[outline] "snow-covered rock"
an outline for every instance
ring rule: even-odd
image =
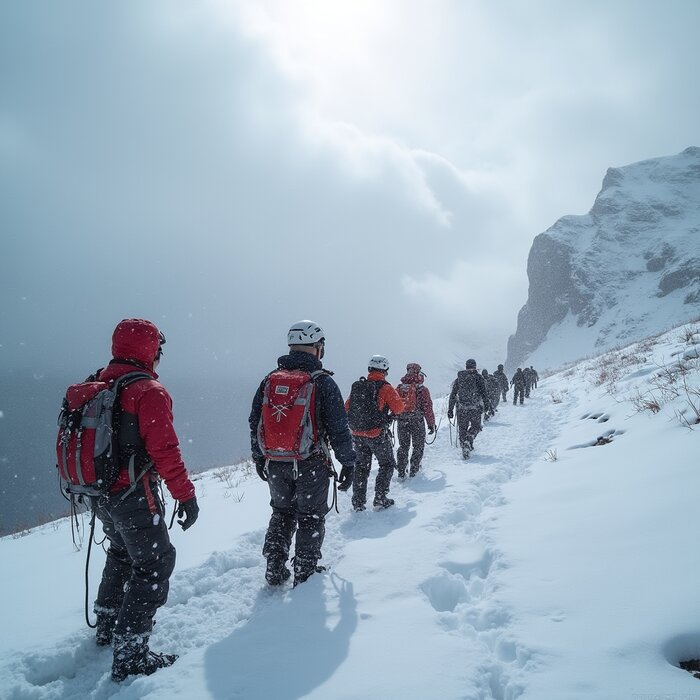
[[[528,259],[529,297],[518,316],[517,332],[509,338],[507,363],[510,369],[523,364],[533,364],[540,368],[551,367],[645,337],[700,316],[700,148],[691,146],[678,155],[647,160],[624,167],[609,169],[592,209],[584,216],[565,216],[534,240]]]

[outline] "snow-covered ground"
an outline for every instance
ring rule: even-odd
[[[348,494],[339,494],[340,514],[329,514],[323,562],[329,569],[295,589],[271,590],[263,584],[262,539],[269,514],[267,486],[242,469],[207,472],[196,482],[202,515],[192,530],[171,532],[179,554],[168,603],[159,613],[151,647],[181,655],[174,667],[116,685],[109,678],[111,651],[97,648],[82,619],[84,552],[73,552],[68,521],[57,521],[21,537],[0,539],[1,578],[0,697],[13,700],[177,698],[267,700],[369,698],[417,700],[486,699],[542,699],[700,698],[700,681],[673,665],[681,658],[700,658],[700,567],[697,543],[700,484],[700,429],[697,425],[700,334],[679,329],[616,353],[584,362],[542,381],[524,407],[503,404],[478,438],[473,458],[465,464],[450,443],[450,427],[444,416],[436,443],[426,449],[423,472],[414,479],[391,485],[396,506],[386,511],[351,512]],[[104,554],[97,546],[91,568],[91,593],[95,592]]]

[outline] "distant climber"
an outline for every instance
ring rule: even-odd
[[[490,411],[491,406],[484,379],[477,371],[475,359],[467,359],[466,364],[466,369],[459,372],[453,384],[448,403],[448,418],[453,419],[455,406],[457,410],[457,420],[459,435],[459,441],[464,459],[468,459],[470,453],[474,448],[474,440],[482,428],[481,421],[481,415],[484,410]]]
[[[517,368],[516,372],[511,380],[510,384],[514,388],[513,401],[513,405],[517,404],[519,398],[520,405],[524,405],[524,400],[526,385],[526,380],[522,368]]]
[[[408,465],[411,442],[413,443],[413,450],[410,457],[410,466],[409,477],[415,476],[420,469],[425,446],[426,432],[426,422],[429,434],[435,433],[435,419],[431,397],[428,389],[424,384],[425,375],[418,363],[408,363],[406,372],[397,388],[397,392],[403,400],[405,407],[405,411],[397,416],[397,422],[399,446],[397,452],[397,463],[398,477],[402,479],[406,477],[406,469]]]

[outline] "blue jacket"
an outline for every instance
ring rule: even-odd
[[[330,373],[324,371],[316,380],[316,407],[319,424],[319,431],[327,436],[337,459],[344,466],[352,467],[356,458],[344,404],[340,390]],[[293,351],[278,358],[278,368],[288,370],[300,369],[311,373],[322,369],[322,362],[307,352]],[[261,415],[265,378],[261,383],[254,397],[249,420],[252,454],[254,458],[263,456],[257,438],[258,423]]]

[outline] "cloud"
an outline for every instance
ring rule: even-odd
[[[122,315],[149,315],[180,331],[184,367],[213,363],[230,374],[254,375],[268,365],[289,322],[308,315],[332,328],[343,350],[336,365],[355,367],[376,350],[402,358],[408,349],[439,361],[467,324],[471,334],[503,347],[525,296],[525,261],[531,238],[563,214],[585,210],[591,205],[607,165],[657,154],[695,129],[685,117],[683,135],[659,135],[652,116],[640,115],[637,104],[649,105],[668,71],[680,65],[669,58],[648,81],[634,71],[655,62],[638,51],[653,22],[633,19],[639,38],[626,36],[623,22],[631,6],[559,12],[548,2],[526,11],[519,4],[383,3],[376,13],[368,4],[335,12],[313,6],[295,19],[275,5],[126,2],[107,6],[46,7],[37,15],[29,3],[4,6],[0,32],[0,146],[6,156],[0,164],[0,202],[6,254],[0,263],[5,292],[0,300],[4,356],[14,362],[60,364],[67,354],[78,364],[105,346],[94,342],[72,351],[75,322],[65,323],[66,298],[80,322],[90,318],[90,333],[105,335]],[[429,333],[415,334],[413,320],[419,307]],[[366,30],[355,43],[348,28],[353,21]],[[45,352],[45,337],[52,337],[55,352]],[[659,115],[670,112],[679,88]],[[662,17],[661,27],[681,28]],[[291,32],[302,23],[306,35]]]

